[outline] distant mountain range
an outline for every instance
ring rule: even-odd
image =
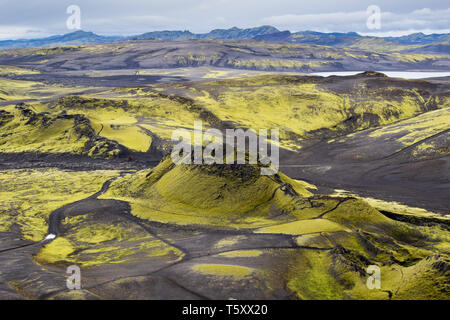
[[[92,32],[78,31],[66,34],[37,39],[25,39],[0,41],[0,49],[35,47],[93,44],[98,43],[108,43],[120,41],[149,40],[163,40],[170,41],[212,39],[251,39],[276,42],[298,43],[367,49],[382,48],[388,50],[397,50],[400,46],[403,51],[408,50],[416,52],[450,53],[450,34],[434,34],[426,35],[421,32],[399,37],[380,37],[362,36],[355,32],[343,33],[324,33],[312,31],[304,31],[293,33],[289,31],[281,31],[271,25],[252,28],[242,29],[235,27],[228,29],[216,29],[204,34],[196,34],[189,31],[155,31],[133,36],[101,36]]]

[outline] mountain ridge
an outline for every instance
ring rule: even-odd
[[[219,39],[253,39],[271,42],[279,42],[324,45],[342,47],[364,47],[368,41],[379,46],[386,44],[402,46],[428,46],[427,50],[433,50],[433,45],[441,43],[447,44],[450,39],[450,34],[433,34],[413,33],[408,35],[397,37],[384,37],[364,36],[354,32],[343,33],[339,32],[325,33],[307,30],[293,33],[287,30],[281,31],[273,26],[263,25],[264,26],[242,29],[237,27],[233,27],[229,29],[214,29],[207,33],[193,33],[188,30],[168,30],[147,32],[142,34],[130,36],[104,36],[88,31],[80,30],[62,35],[55,35],[43,38],[31,39],[4,40],[0,42],[0,48],[5,49],[70,45],[79,45],[105,43],[110,43],[120,41],[155,40],[177,41],[186,40]],[[439,52],[445,51],[446,46],[437,46]]]

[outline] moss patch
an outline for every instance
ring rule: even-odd
[[[17,225],[20,229],[23,237],[30,240],[39,241],[45,237],[48,227],[47,221],[51,212],[65,205],[85,198],[99,191],[104,182],[118,175],[118,171],[69,171],[54,169],[24,169],[20,170],[12,170],[0,171],[0,222],[0,231],[9,231],[13,226]]]
[[[242,266],[235,265],[215,264],[200,264],[193,266],[193,270],[202,274],[222,278],[226,278],[234,280],[241,280],[249,277],[255,273],[255,269],[250,268]]]

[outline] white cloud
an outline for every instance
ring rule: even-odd
[[[83,20],[83,29],[88,30],[93,30],[99,34],[108,35],[125,35],[135,34],[157,30],[172,30],[180,28],[183,29],[183,19],[178,19],[168,18],[164,16],[150,15],[136,15],[134,16],[119,17],[98,19],[99,18],[91,19],[87,19]]]
[[[422,8],[424,9],[415,10],[411,13],[414,15],[422,15],[431,14],[432,12],[433,11],[429,8]]]
[[[0,25],[0,40],[21,39],[27,39],[43,37],[50,35],[48,33],[42,30],[37,29],[30,27],[20,26]]]
[[[85,24],[95,26],[117,26],[115,27],[134,25],[142,25],[149,26],[147,25],[158,27],[164,26],[168,26],[176,21],[172,19],[162,16],[152,15],[138,15],[134,16],[118,17],[100,19],[96,18],[92,19],[85,19],[84,22]]]
[[[278,16],[274,16],[261,19],[263,23],[278,25],[282,25],[286,27],[293,25],[314,25],[318,26],[322,24],[335,23],[340,23],[347,22],[345,23],[358,22],[364,22],[367,16],[365,11],[360,11],[356,12],[339,12],[331,13],[309,14],[303,14],[299,15],[293,14],[289,14]]]
[[[398,37],[420,32],[425,34],[442,33],[450,33],[450,28],[448,29],[413,29],[393,31],[377,32],[361,32],[358,34],[365,36],[387,37]]]
[[[272,16],[261,19],[261,23],[270,24],[282,29],[288,29],[292,31],[311,30],[326,32],[334,31],[339,32],[360,32],[358,33],[370,32],[366,26],[366,21],[369,15],[364,11],[353,11],[349,12],[338,12],[311,14],[291,14]],[[396,13],[385,11],[381,10],[381,29],[378,33],[385,32],[405,32],[408,30],[415,30],[420,31],[433,30],[443,33],[437,30],[447,30],[450,26],[449,21],[450,9],[434,10],[427,8],[418,9],[408,13]]]

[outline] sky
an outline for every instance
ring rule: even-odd
[[[205,33],[213,29],[237,27],[244,28],[268,25],[293,32],[308,30],[324,32],[357,32],[363,35],[388,36],[399,36],[415,32],[434,33],[450,33],[450,3],[446,0],[412,0],[406,1],[384,0],[314,0],[183,0],[127,0],[123,1],[91,0],[0,0],[0,39],[36,38],[59,34],[63,34],[75,31],[68,28],[66,23],[69,16],[66,9],[71,5],[77,5],[80,9],[81,29],[103,35],[131,35],[160,30],[189,30],[195,33]],[[369,16],[366,9],[373,4],[381,10],[379,29],[369,28],[366,23]]]

